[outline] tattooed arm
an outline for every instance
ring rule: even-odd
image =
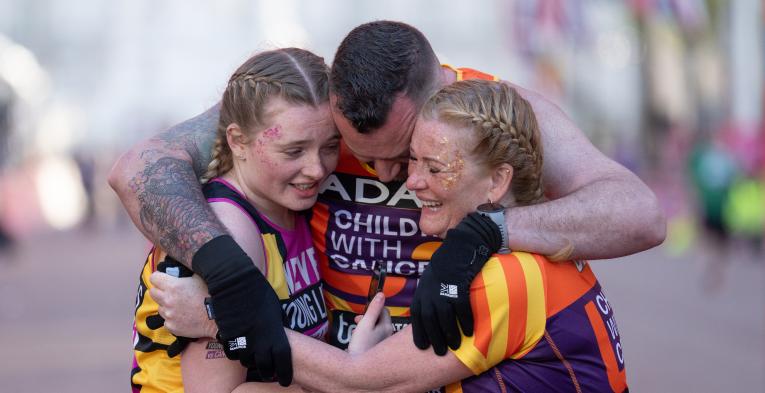
[[[133,147],[119,159],[112,169],[108,180],[111,187],[115,190],[138,229],[155,244],[159,245],[169,254],[190,267],[193,255],[204,243],[227,232],[208,206],[201,192],[198,177],[204,173],[211,158],[211,148],[214,141],[220,106],[216,105],[201,114],[181,123]]]

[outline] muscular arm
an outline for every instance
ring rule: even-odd
[[[607,157],[596,148],[558,107],[540,95],[513,85],[532,106],[541,129],[544,154],[543,174],[546,192],[551,201],[530,206],[511,208],[505,213],[511,249],[526,250],[549,255],[555,254],[570,241],[574,248],[570,258],[597,259],[613,258],[631,254],[656,246],[664,240],[666,228],[664,218],[654,194],[636,175]]]
[[[411,327],[407,327],[366,352],[354,355],[304,335],[288,330],[294,365],[294,380],[306,389],[318,392],[421,392],[457,381],[472,375],[471,371],[459,361],[451,351],[445,356],[438,356],[429,350],[419,350],[412,343]],[[236,392],[253,392],[258,391],[254,384],[240,385]]]
[[[134,223],[147,238],[164,249],[169,254],[190,267],[192,256],[206,242],[227,232],[205,202],[197,179],[206,169],[209,162],[218,119],[218,104],[203,113],[177,125],[133,147],[120,158],[110,172],[108,182],[120,198]]]

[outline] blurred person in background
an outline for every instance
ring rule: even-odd
[[[730,189],[728,198],[723,208],[723,218],[725,225],[733,240],[743,243],[743,249],[751,253],[755,260],[761,261],[763,252],[763,234],[765,230],[765,184],[762,174],[759,178],[755,175],[746,174],[735,181]]]
[[[471,268],[486,262],[486,258],[473,258],[477,250],[490,247],[486,238],[476,231],[467,230],[454,237],[447,236],[432,264],[428,264],[437,239],[409,231],[404,224],[418,221],[420,202],[405,188],[403,168],[408,162],[410,141],[417,113],[428,97],[442,87],[463,79],[499,79],[478,71],[441,65],[425,37],[413,27],[399,22],[380,21],[357,26],[343,41],[336,55],[331,74],[331,106],[334,119],[344,139],[338,171],[323,188],[311,222],[322,272],[328,288],[325,295],[332,314],[329,341],[339,346],[347,345],[347,335],[353,328],[353,316],[362,312],[373,255],[387,255],[386,242],[395,241],[399,252],[387,258],[389,272],[399,288],[395,293],[388,293],[390,311],[401,327],[409,322],[411,303],[416,345],[423,349],[431,344],[439,355],[460,345],[460,326],[467,335],[473,335],[472,311],[467,291],[475,273]],[[544,254],[567,254],[572,258],[612,258],[647,249],[664,240],[665,224],[654,195],[636,176],[598,151],[560,109],[536,93],[516,87],[538,115],[545,154],[543,169],[547,201],[540,204],[507,208],[501,226],[488,226],[487,231],[501,233],[504,245],[517,250],[529,250]],[[115,164],[109,179],[140,231],[189,266],[201,250],[222,247],[212,241],[226,231],[205,204],[197,180],[207,166],[217,112],[216,107],[132,148]],[[371,230],[356,238],[374,245],[369,250],[342,250],[340,245],[327,240],[332,234],[355,235],[340,226],[360,228],[367,221],[338,222],[338,212],[356,220],[386,220],[386,232]],[[231,259],[209,262],[217,266],[240,266],[251,262]],[[454,297],[440,296],[440,285],[451,285],[459,289]],[[202,252],[206,255],[242,253],[234,243],[228,243],[225,252]],[[257,318],[241,306],[236,313],[244,318]],[[368,184],[378,189],[376,196],[363,193]],[[155,183],[172,185],[172,192],[154,187]],[[235,287],[244,289],[247,278],[242,277]],[[255,338],[259,333],[249,328],[247,335]]]
[[[703,285],[709,290],[715,290],[719,289],[724,279],[724,267],[728,260],[729,229],[726,225],[723,218],[724,206],[728,203],[729,193],[734,182],[739,175],[739,169],[734,157],[723,144],[718,134],[713,134],[701,132],[688,158],[690,179],[695,192],[696,200],[697,214],[701,221],[702,234],[708,247],[706,266]]]
[[[86,199],[86,208],[82,224],[85,228],[92,228],[96,223],[96,207],[95,190],[96,162],[92,153],[84,148],[80,148],[73,152],[73,159],[76,164],[80,174],[81,183]]]
[[[136,303],[134,334],[134,360],[131,380],[134,391],[180,391],[193,392],[230,391],[247,379],[272,381],[275,372],[281,383],[286,385],[291,378],[290,348],[282,328],[281,309],[286,309],[285,327],[321,339],[327,332],[327,316],[318,269],[305,211],[315,203],[320,185],[336,166],[340,139],[329,110],[328,85],[329,70],[322,58],[302,49],[286,48],[260,53],[247,60],[231,77],[222,98],[219,121],[211,161],[203,177],[205,198],[229,234],[212,240],[238,243],[246,255],[214,255],[222,258],[249,257],[254,263],[245,269],[215,272],[214,257],[194,261],[194,270],[206,279],[212,297],[210,305],[218,317],[232,312],[223,301],[249,303],[253,313],[265,323],[273,322],[269,315],[278,315],[277,326],[267,327],[256,340],[235,340],[246,326],[242,321],[232,326],[218,322],[216,329],[208,332],[206,337],[220,337],[223,347],[213,339],[194,342],[178,357],[188,339],[173,337],[161,323],[156,303],[150,293],[152,285],[148,277],[157,269],[168,272],[186,270],[184,266],[172,260],[160,246],[153,247],[143,267]],[[247,369],[238,363],[227,359],[224,354],[234,357],[248,348],[266,351],[275,358],[276,371],[261,363],[247,378]],[[229,287],[233,285],[230,276],[252,277],[256,284],[244,289],[241,297]],[[274,384],[267,384],[258,389],[280,389]]]
[[[374,346],[393,331],[382,295],[375,298],[354,332],[347,353],[309,338],[288,332],[292,346],[296,381],[307,390],[327,392],[359,391],[419,392],[447,385],[446,391],[546,391],[627,392],[624,356],[613,310],[595,276],[585,261],[553,261],[544,255],[509,251],[493,254],[477,275],[469,290],[476,315],[475,337],[461,336],[462,346],[442,357],[413,346],[411,326]],[[464,230],[466,224],[481,229],[486,218],[474,211],[487,201],[497,207],[535,205],[544,201],[542,138],[531,106],[512,87],[497,81],[471,80],[457,82],[442,89],[427,102],[417,119],[409,156],[407,186],[426,202],[418,223],[424,233],[443,237]],[[177,333],[194,336],[203,334],[206,320],[202,300],[206,294],[202,281],[185,280],[196,301],[186,305],[197,318],[193,323],[184,322]],[[242,385],[235,392],[258,391],[258,385]],[[497,236],[491,241],[497,249],[502,240]],[[166,285],[172,279],[163,276],[158,282]]]
[[[4,185],[3,177],[5,164],[8,159],[8,145],[12,128],[12,110],[15,96],[13,91],[8,83],[4,79],[0,77],[0,252],[9,249],[13,244],[13,240],[11,236],[5,228],[3,219],[6,206],[9,202],[5,200],[2,188]]]

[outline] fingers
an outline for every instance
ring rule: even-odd
[[[385,311],[384,303],[385,305],[385,299],[384,294],[380,292],[375,295],[375,296],[369,304],[365,313],[357,324],[369,324],[373,326],[377,324],[381,314],[384,309]]]
[[[437,314],[439,325],[445,338],[445,342],[448,347],[454,349],[459,348],[461,339],[461,335],[460,335],[456,317],[450,304],[447,304],[438,310]]]
[[[293,373],[291,355],[291,350],[289,345],[277,345],[274,348],[274,359],[277,379],[280,385],[285,387],[291,384],[293,377]],[[285,334],[284,343],[287,343]]]
[[[256,348],[256,352],[253,354],[254,358],[254,364],[260,374],[264,379],[268,380],[275,375],[274,362],[271,346],[267,345],[262,348]],[[244,358],[239,361],[246,367],[251,366],[251,364],[245,364],[246,359]]]
[[[389,337],[395,332],[394,329],[390,314],[386,307],[383,311],[379,321],[380,326],[382,326],[385,337]]]
[[[382,312],[378,320],[378,324],[390,325],[392,328],[392,321],[391,316],[387,308],[383,308]]]
[[[424,350],[430,347],[430,341],[424,328],[421,316],[422,314],[422,308],[421,301],[416,298],[411,307],[411,322],[414,342],[417,348]]]
[[[437,312],[431,308],[422,311],[422,322],[425,332],[433,347],[434,352],[439,356],[443,356],[447,352],[445,339],[438,322],[437,323],[438,317],[433,313]]]
[[[153,287],[163,290],[167,288],[172,278],[173,277],[169,275],[158,271],[151,273],[149,280]]]
[[[458,320],[461,328],[464,335],[469,337],[473,335],[474,329],[474,322],[472,308],[470,300],[466,298],[466,300],[458,302],[455,305]],[[458,348],[452,347],[453,350]]]

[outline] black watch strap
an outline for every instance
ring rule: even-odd
[[[509,247],[509,238],[505,220],[505,208],[501,204],[493,203],[486,203],[478,206],[477,211],[480,214],[492,220],[497,225],[500,230],[502,240],[501,247],[498,253],[503,254],[507,254],[513,251]]]

